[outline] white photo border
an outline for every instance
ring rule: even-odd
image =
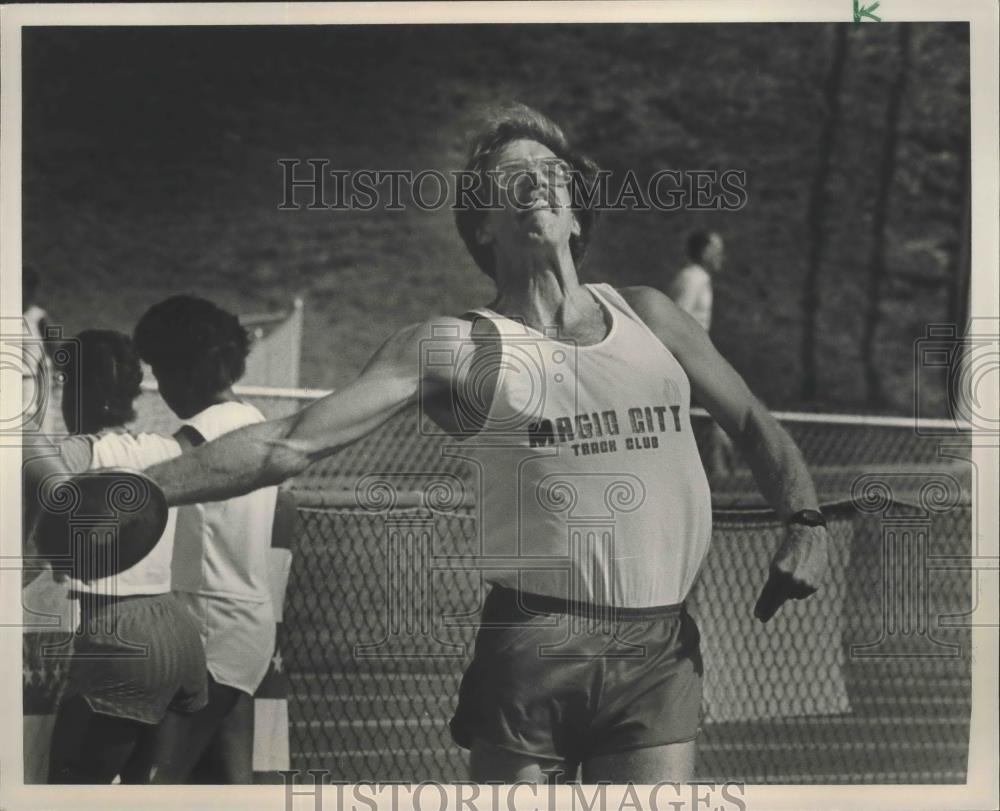
[[[567,2],[306,3],[132,4],[17,5],[0,7],[0,56],[2,60],[0,142],[0,315],[19,320],[21,245],[21,29],[28,26],[94,26],[363,24],[638,22],[851,22],[852,0],[669,0],[665,2]],[[882,0],[877,13],[884,22],[969,21],[970,57],[972,240],[971,317],[995,321],[1000,315],[998,215],[1000,211],[998,107],[998,6],[991,0]],[[791,786],[748,786],[743,796],[747,809],[992,809],[998,807],[998,628],[973,627],[973,696],[968,781],[965,785]],[[23,786],[21,754],[21,668],[0,667],[0,705],[5,723],[0,733],[0,809],[232,808],[286,811],[289,807],[284,786],[219,787]],[[976,444],[973,460],[979,474],[976,502],[981,556],[998,558],[998,450],[996,437]],[[0,448],[0,510],[7,518],[0,539],[0,555],[5,566],[19,559],[20,517],[20,449]],[[17,618],[10,626],[0,627],[4,662],[20,663],[20,572],[0,568],[0,618]],[[979,581],[988,591],[979,598],[997,604],[997,572],[984,571]],[[615,808],[634,808],[624,789],[610,789],[606,801]],[[507,800],[517,786],[500,790],[500,808],[519,807],[524,791]],[[20,403],[20,391],[6,380],[1,397]],[[307,794],[294,798],[293,808],[314,809],[314,798]],[[555,807],[568,807],[569,788],[559,788]],[[335,807],[336,794],[324,792],[324,807]],[[454,801],[456,787],[445,787]],[[390,807],[387,794],[380,807]]]

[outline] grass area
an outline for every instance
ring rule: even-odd
[[[605,167],[646,175],[657,169],[739,169],[747,172],[748,204],[740,211],[610,212],[604,218],[582,272],[586,279],[663,286],[684,261],[684,239],[692,228],[718,228],[728,240],[730,262],[717,287],[715,341],[771,407],[798,407],[801,282],[807,257],[805,214],[816,152],[830,31],[826,25],[352,27],[260,29],[28,29],[24,36],[24,257],[44,274],[43,304],[68,332],[98,326],[129,330],[147,306],[175,291],[199,292],[240,313],[282,307],[298,292],[307,298],[302,384],[319,387],[341,386],[394,329],[437,312],[457,313],[489,301],[492,285],[474,267],[455,232],[450,211],[278,211],[283,191],[279,158],[327,158],[337,168],[454,169],[462,164],[465,132],[482,104],[516,98],[547,112]],[[915,25],[912,70],[901,113],[901,151],[886,232],[890,272],[876,348],[891,410],[910,412],[913,400],[913,344],[929,322],[948,320],[947,291],[958,245],[963,141],[968,138],[968,40],[965,26]],[[892,25],[851,27],[824,231],[828,245],[821,270],[820,397],[808,407],[850,410],[864,407],[859,320],[865,304],[875,186],[888,86],[894,67]],[[925,386],[919,395],[940,412],[944,392]]]

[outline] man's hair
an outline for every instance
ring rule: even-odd
[[[248,333],[241,325],[237,317],[205,299],[187,295],[175,295],[153,306],[142,316],[134,330],[134,340],[140,356],[157,374],[184,375],[191,389],[202,397],[212,396],[226,389],[242,377],[250,344]]]
[[[107,427],[121,426],[135,419],[134,400],[138,397],[143,376],[140,360],[132,341],[127,335],[115,331],[91,329],[82,331],[76,338],[77,352],[68,354],[69,361],[65,367],[64,392],[80,392],[77,404],[78,421],[77,430],[86,433],[92,433]]]
[[[590,187],[599,169],[594,162],[572,149],[561,129],[544,115],[521,103],[513,103],[489,110],[484,116],[485,122],[479,132],[472,137],[465,170],[479,175],[479,184],[467,197],[456,201],[455,221],[460,235],[477,265],[491,278],[495,279],[496,271],[492,245],[477,242],[477,230],[486,212],[476,203],[484,200],[478,193],[490,182],[485,174],[492,166],[496,157],[506,144],[519,140],[530,140],[542,144],[571,166],[572,172],[570,191],[571,199],[574,203],[587,197],[579,195],[578,186],[583,180]],[[586,205],[574,209],[582,233],[570,237],[570,248],[574,262],[578,268],[585,254],[598,213],[592,206]],[[492,198],[488,193],[484,198],[488,201]]]
[[[691,260],[695,262],[700,262],[705,249],[711,241],[715,233],[710,231],[699,230],[694,232],[689,236],[687,245],[688,255]]]

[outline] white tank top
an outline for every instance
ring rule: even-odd
[[[174,590],[207,596],[225,597],[252,602],[270,601],[268,561],[277,492],[277,487],[267,487],[230,500],[180,507],[178,513],[173,572]],[[210,407],[183,423],[192,427],[207,441],[244,426],[264,421],[262,414],[253,406],[239,402],[227,402]]]
[[[486,419],[487,432],[470,441],[467,453],[482,464],[481,515],[483,555],[518,557],[516,568],[486,572],[487,579],[510,588],[601,605],[644,607],[678,604],[685,599],[707,551],[711,532],[711,496],[690,423],[690,383],[680,364],[612,286],[586,285],[610,315],[610,329],[603,342],[581,347],[558,341],[487,309],[475,312],[493,321],[501,337],[503,358],[496,391]]]
[[[80,452],[71,451],[82,463],[66,459],[72,469],[81,470],[113,467],[141,470],[180,455],[182,449],[173,438],[154,434],[109,433],[85,437],[73,437],[66,444],[82,450],[89,442],[90,457],[89,466]],[[158,542],[146,556],[133,566],[113,576],[87,582],[71,579],[68,584],[73,591],[109,596],[122,596],[165,593],[171,591],[171,563],[174,545],[177,510],[170,508],[165,529]]]

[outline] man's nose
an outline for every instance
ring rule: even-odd
[[[549,179],[546,167],[539,164],[525,166],[518,173],[518,178],[520,182],[535,189],[544,184],[546,187],[549,183]]]
[[[531,201],[531,196],[538,188],[548,191],[549,179],[543,167],[524,168],[520,175],[514,191],[515,201],[521,205],[529,205]]]
[[[524,175],[533,188],[537,188],[543,185],[549,186],[549,178],[547,168],[543,165],[537,164],[524,168]]]

